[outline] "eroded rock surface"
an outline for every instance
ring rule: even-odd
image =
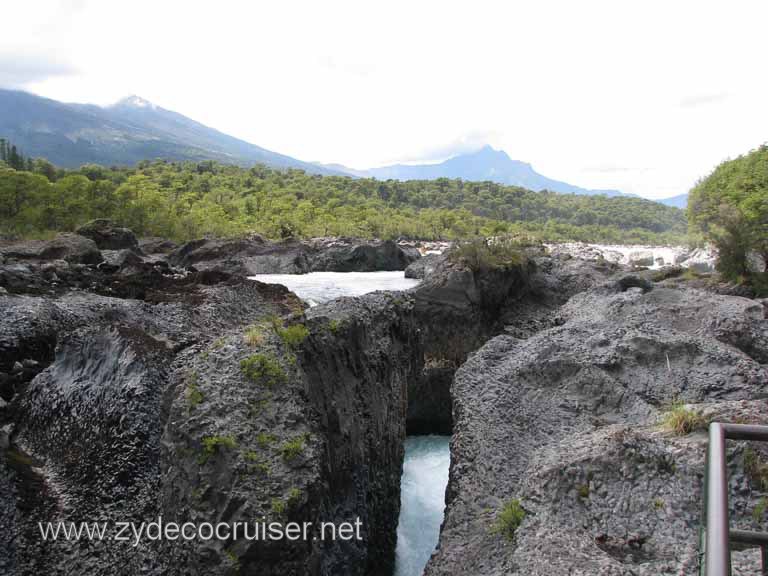
[[[647,286],[643,280],[624,277],[572,297],[558,312],[562,324],[527,337],[500,336],[488,342],[458,370],[453,384],[454,430],[446,515],[438,549],[425,574],[633,574],[695,574],[705,439],[703,431],[679,438],[659,428],[664,413],[675,402],[683,402],[715,419],[766,423],[768,378],[762,354],[768,326],[761,305],[755,301],[692,290]],[[761,489],[745,478],[742,447],[733,446],[730,453],[733,525],[748,526]],[[504,503],[517,498],[527,514],[511,540],[493,530]],[[750,575],[759,567],[753,552],[736,558]]]
[[[186,271],[128,250],[104,251],[106,258],[92,265],[40,259],[37,244],[30,259],[14,256],[0,266],[0,307],[6,315],[0,329],[0,484],[5,496],[0,507],[0,572],[14,574],[66,573],[101,574],[390,574],[393,562],[406,412],[406,385],[421,370],[423,360],[411,297],[377,294],[320,305],[304,315],[304,304],[282,286],[264,284],[219,270]],[[119,543],[110,541],[42,542],[37,522],[124,521],[150,522],[160,517],[173,522],[295,521],[299,522],[362,522],[362,540],[253,542],[244,540]],[[286,323],[307,326],[307,334],[291,341],[283,332]],[[78,245],[94,242],[79,236]],[[241,362],[251,361],[250,373]]]
[[[235,240],[204,239],[192,241],[180,247],[168,256],[169,263],[186,267],[193,266],[198,269],[217,268],[241,271],[246,274],[299,274],[322,271],[347,272],[353,271],[364,272],[370,271],[403,270],[421,256],[417,249],[406,246],[400,246],[391,241],[375,241],[339,238],[318,238],[305,241],[292,240],[276,243],[269,242],[258,236]]]

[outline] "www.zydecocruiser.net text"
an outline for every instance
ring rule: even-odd
[[[127,542],[136,547],[141,541],[180,540],[223,540],[275,541],[286,540],[339,540],[344,541],[361,540],[362,521],[358,517],[352,522],[323,522],[318,525],[308,522],[288,522],[284,523],[266,520],[247,522],[220,523],[168,522],[160,518],[149,522],[39,522],[38,526],[42,540],[47,541],[63,540],[68,541],[104,541]]]

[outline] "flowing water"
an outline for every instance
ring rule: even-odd
[[[395,576],[420,576],[437,544],[444,511],[444,497],[448,479],[450,461],[449,436],[414,436],[406,438],[404,466],[401,484],[401,508],[397,536]]]
[[[267,283],[274,283],[284,285],[312,306],[343,296],[358,296],[378,290],[405,290],[418,284],[419,280],[406,278],[403,271],[385,271],[381,272],[314,272],[306,274],[263,274],[250,277],[252,279]]]
[[[449,436],[414,436],[406,439],[404,465],[401,483],[401,507],[397,535],[396,561],[395,576],[420,576],[438,541],[440,526],[443,519],[445,490],[447,485],[450,461]],[[395,272],[354,272],[350,273],[318,272],[301,275],[279,274],[254,276],[250,278],[263,282],[283,284],[312,306],[343,296],[357,296],[377,290],[402,290],[415,286],[420,281],[405,278],[403,271]]]

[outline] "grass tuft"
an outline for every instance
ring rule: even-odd
[[[509,540],[513,540],[517,530],[524,520],[526,513],[518,499],[513,499],[505,503],[496,520],[492,528],[492,532],[500,534]]]
[[[679,436],[684,436],[698,430],[706,430],[708,423],[707,418],[699,411],[688,408],[682,403],[674,403],[663,416],[662,424],[662,428]]]

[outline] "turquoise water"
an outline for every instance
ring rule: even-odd
[[[397,536],[395,576],[420,576],[437,544],[444,513],[444,497],[448,479],[450,461],[449,436],[414,436],[406,438],[404,466],[401,484],[401,508]]]

